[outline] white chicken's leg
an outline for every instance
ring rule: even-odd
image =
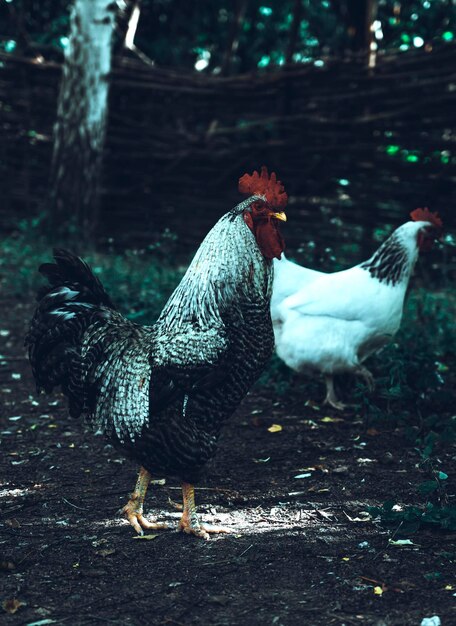
[[[179,523],[178,529],[188,534],[192,534],[200,538],[207,540],[209,539],[209,534],[222,533],[230,533],[229,529],[223,527],[201,524],[197,515],[195,502],[194,487],[188,483],[182,483],[183,501],[183,514]]]
[[[356,375],[361,377],[364,381],[369,391],[371,392],[373,391],[375,387],[375,383],[374,378],[372,374],[366,367],[362,366],[361,366],[355,371]]]
[[[150,522],[145,519],[143,515],[143,505],[147,489],[152,476],[144,467],[140,467],[139,473],[135,488],[128,502],[121,510],[121,511],[139,535],[143,535],[143,529],[148,530],[153,530],[166,529],[169,527],[164,523]]]
[[[346,407],[346,405],[339,401],[337,398],[334,387],[334,379],[332,375],[325,375],[325,380],[327,393],[323,404],[327,404],[338,410],[344,410]]]

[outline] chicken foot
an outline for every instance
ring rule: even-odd
[[[334,379],[332,375],[326,375],[325,377],[326,389],[327,393],[323,404],[329,405],[338,410],[344,410],[346,407],[346,405],[340,401],[337,398],[334,386]]]
[[[196,510],[194,489],[193,485],[186,483],[182,483],[183,503],[183,513],[179,523],[178,530],[182,531],[188,534],[192,534],[200,538],[207,540],[210,538],[210,534],[223,533],[228,533],[231,531],[227,528],[203,524],[199,521]]]
[[[151,479],[151,475],[144,467],[140,467],[139,473],[135,488],[127,504],[121,509],[121,513],[126,517],[138,534],[143,535],[143,530],[154,530],[167,529],[168,527],[165,523],[149,522],[143,515],[143,505],[148,486]]]
[[[373,391],[375,387],[375,383],[373,374],[365,367],[360,365],[359,369],[356,370],[355,374],[363,379],[367,387],[369,392]]]
[[[347,406],[347,405],[338,400],[335,390],[334,383],[334,379],[332,375],[326,375],[325,378],[327,394],[323,403],[329,405],[338,410],[344,410]],[[372,374],[365,366],[359,366],[355,371],[355,375],[361,377],[367,386],[369,392],[373,391],[375,387],[375,382]]]

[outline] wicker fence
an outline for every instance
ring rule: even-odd
[[[278,172],[290,195],[289,224],[286,234],[289,247],[296,250],[315,240],[317,257],[330,247],[346,260],[360,260],[373,250],[373,240],[386,228],[402,223],[414,207],[425,206],[440,211],[450,231],[456,224],[454,211],[456,168],[456,46],[450,44],[430,52],[418,51],[381,57],[375,70],[369,70],[361,63],[329,59],[323,66],[289,66],[267,73],[224,78],[154,69],[128,57],[117,58],[113,71],[100,222],[98,228],[100,243],[112,239],[120,245],[146,245],[166,228],[177,233],[183,248],[194,248],[215,219],[239,200],[235,185],[239,176],[265,163]],[[20,218],[37,214],[45,208],[60,65],[5,55],[0,56],[0,124],[2,135],[0,146],[0,231],[10,232]]]

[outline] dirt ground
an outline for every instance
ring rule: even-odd
[[[69,418],[63,396],[37,396],[21,343],[31,307],[18,301],[1,301],[0,306],[0,430],[1,436],[0,523],[0,624],[136,625],[153,624],[176,626],[199,624],[229,625],[324,626],[334,625],[419,626],[423,618],[439,615],[443,626],[456,625],[455,534],[424,531],[409,536],[413,543],[403,548],[388,543],[394,531],[387,531],[365,513],[367,507],[394,498],[400,503],[418,503],[417,485],[427,478],[417,466],[419,457],[401,429],[369,428],[349,410],[339,416],[324,408],[305,404],[308,399],[295,391],[277,399],[272,390],[258,389],[249,395],[225,429],[216,458],[207,469],[207,476],[196,493],[203,520],[222,523],[233,532],[204,541],[172,531],[160,531],[153,539],[137,539],[132,528],[117,514],[134,485],[137,467],[122,458],[102,437],[93,435],[82,421]],[[146,500],[146,511],[175,526],[180,515],[169,502],[180,500],[179,483],[168,479],[165,485],[152,485]],[[456,473],[456,455],[450,446],[438,452],[451,479]],[[267,428],[279,424],[283,429],[272,433]],[[324,417],[342,418],[334,422]]]

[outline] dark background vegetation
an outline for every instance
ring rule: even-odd
[[[399,2],[395,1],[365,2],[308,1],[259,3],[241,0],[233,3],[143,2],[135,43],[154,67],[122,48],[128,14],[119,20],[111,81],[110,104],[100,212],[93,225],[98,246],[145,247],[159,239],[167,229],[179,237],[175,253],[191,253],[217,217],[238,200],[236,181],[241,174],[265,163],[279,173],[291,197],[292,226],[286,233],[289,248],[300,258],[320,265],[333,256],[343,263],[360,261],[418,205],[441,211],[449,230],[454,224],[455,140],[453,122],[456,103],[454,24],[456,8],[452,2]],[[0,154],[1,188],[0,227],[5,233],[14,229],[18,219],[40,216],[47,211],[47,190],[62,52],[67,43],[69,2],[13,2],[2,2],[0,88],[4,139]],[[375,68],[368,69],[366,46],[373,42],[378,47]],[[366,13],[377,8],[374,34],[366,25]],[[447,253],[445,271],[454,263]],[[66,224],[73,224],[70,206]]]
[[[418,205],[439,211],[446,227],[445,241],[419,260],[399,337],[371,362],[378,386],[373,394],[349,380],[339,381],[353,404],[354,432],[388,433],[382,454],[407,455],[408,489],[391,480],[389,497],[372,489],[372,517],[380,520],[393,538],[428,532],[448,532],[456,529],[456,508],[451,487],[455,433],[455,293],[456,257],[454,251],[456,158],[454,116],[456,108],[456,5],[450,0],[355,2],[340,0],[189,2],[182,0],[143,1],[136,43],[142,58],[122,48],[128,14],[120,17],[115,45],[100,210],[90,238],[80,231],[70,211],[62,234],[49,229],[47,202],[50,161],[63,49],[68,44],[69,1],[0,1],[0,240],[0,327],[24,328],[37,283],[36,266],[48,258],[51,245],[63,241],[87,257],[121,310],[139,322],[152,322],[181,276],[192,253],[215,220],[239,200],[236,188],[239,176],[265,163],[278,172],[290,195],[286,233],[289,255],[312,267],[333,271],[363,261]],[[285,414],[317,412],[321,389],[317,381],[298,379],[275,359],[255,389],[249,412],[257,400],[263,406],[280,405],[273,419],[280,421]],[[444,567],[429,563],[430,555],[423,552],[428,574],[436,592]],[[333,422],[333,448],[345,440],[348,426]],[[366,27],[367,14],[375,7],[375,32]],[[375,67],[369,67],[368,46],[376,43]],[[39,421],[31,414],[28,427],[33,433]],[[16,356],[22,353],[18,340],[10,348]],[[445,563],[454,562],[454,552],[448,550]],[[9,376],[10,360],[0,362]],[[13,316],[25,315],[20,325]]]

